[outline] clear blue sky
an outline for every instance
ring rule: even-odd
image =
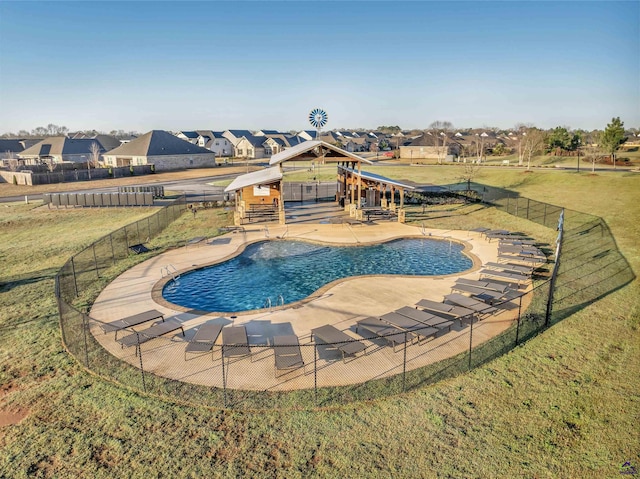
[[[546,128],[562,125],[584,129],[604,128],[613,116],[620,116],[627,127],[640,127],[640,1],[619,2],[299,2],[17,2],[0,0],[0,133],[55,123],[74,129],[147,131],[151,129],[311,129],[306,116],[313,107],[324,108],[330,117],[326,129],[398,125],[404,128],[425,128],[435,120],[451,121],[456,127],[498,126],[505,129],[521,121]]]

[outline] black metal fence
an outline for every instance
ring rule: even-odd
[[[111,335],[103,332],[101,323],[82,311],[82,298],[95,288],[97,280],[128,257],[131,245],[142,243],[157,234],[187,209],[183,197],[175,203],[152,216],[122,228],[99,240],[69,260],[55,278],[63,340],[69,351],[88,368],[100,375],[132,388],[176,400],[217,407],[250,408],[305,408],[341,404],[355,400],[372,399],[410,390],[466,371],[501,355],[582,306],[615,290],[633,279],[633,273],[615,245],[615,241],[602,218],[565,209],[565,231],[562,260],[557,271],[555,291],[551,290],[551,281],[543,281],[520,299],[501,305],[511,310],[508,326],[497,335],[487,335],[492,319],[456,321],[453,330],[428,341],[417,343],[404,331],[397,347],[388,346],[389,338],[352,331],[351,336],[367,346],[368,355],[342,360],[338,344],[326,344],[301,337],[300,352],[304,364],[289,371],[277,371],[274,360],[276,348],[272,336],[252,337],[247,345],[250,355],[227,354],[218,346],[197,357],[188,357],[185,350],[198,326],[170,337],[157,337],[147,342],[143,334],[132,329],[118,332],[119,336],[136,335],[128,348],[121,347]],[[517,196],[512,192],[473,185],[484,200],[509,213],[556,229],[561,208]],[[232,323],[231,319],[220,318],[223,325]]]
[[[299,338],[301,342],[276,345],[272,334],[264,332],[257,337],[254,333],[246,344],[221,345],[221,341],[196,348],[197,353],[188,353],[189,344],[202,343],[193,336],[202,324],[184,330],[176,329],[170,337],[146,337],[144,331],[129,329],[104,333],[105,324],[85,314],[74,313],[76,336],[66,339],[78,345],[72,349],[84,352],[77,357],[90,369],[127,385],[149,393],[209,406],[257,409],[321,407],[341,404],[356,400],[368,400],[412,390],[432,382],[466,371],[503,354],[538,332],[544,325],[549,281],[545,281],[515,300],[493,305],[503,312],[499,320],[491,314],[475,314],[454,320],[453,324],[434,335],[433,326],[409,331],[376,334],[354,327],[347,331],[352,340],[327,344],[309,336]],[[340,351],[346,346],[356,344],[367,349],[355,355],[345,355]],[[233,319],[217,318],[206,321],[226,327],[233,325]],[[276,355],[285,358],[284,367],[277,368]],[[126,348],[114,341],[116,335]],[[505,329],[496,335],[495,328]]]

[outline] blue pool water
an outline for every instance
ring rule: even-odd
[[[171,282],[164,287],[163,296],[167,301],[189,308],[218,312],[236,312],[264,308],[267,297],[275,307],[281,294],[286,304],[306,298],[323,286],[337,279],[354,276],[387,274],[408,275],[438,275],[455,273],[469,269],[472,265],[471,259],[460,252],[464,248],[460,243],[425,239],[403,239],[370,246],[346,247],[319,245],[297,241],[267,241],[251,244],[240,255],[222,263],[187,273],[180,277],[178,284]]]

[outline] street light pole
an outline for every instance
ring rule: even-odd
[[[579,174],[580,170],[580,140],[578,140],[577,154],[578,156],[577,167],[577,171]]]

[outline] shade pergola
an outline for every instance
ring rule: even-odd
[[[395,203],[392,201],[395,196],[395,191],[399,191],[400,197],[399,209],[404,208],[404,190],[415,190],[413,186],[376,174],[365,171],[357,171],[352,168],[344,166],[338,166],[338,174],[340,186],[338,190],[346,192],[351,191],[351,202],[353,203],[354,189],[353,185],[357,182],[361,185],[360,189],[365,191],[364,198],[357,196],[362,199],[366,199],[366,205],[370,207],[381,207],[385,208],[389,206],[395,211]],[[386,193],[390,189],[391,197],[391,203],[387,206]]]

